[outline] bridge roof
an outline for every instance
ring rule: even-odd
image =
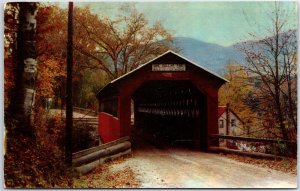
[[[139,71],[141,69],[152,63],[158,59],[169,54],[171,54],[183,60],[200,69],[208,73],[224,82],[224,83],[229,82],[228,80],[213,72],[186,58],[171,50],[169,50],[164,53],[149,61],[144,64],[141,65],[135,69],[113,80],[104,87],[98,92],[97,97],[98,97],[103,94],[106,94],[108,90],[109,89],[116,83],[128,77],[134,73]],[[115,93],[115,90],[114,91]]]

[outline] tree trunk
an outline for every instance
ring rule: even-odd
[[[33,132],[31,126],[31,117],[32,109],[34,104],[35,90],[35,84],[37,71],[36,50],[36,25],[37,3],[22,2],[18,4],[20,9],[19,16],[19,22],[17,36],[17,63],[15,71],[15,85],[12,94],[12,98],[10,107],[10,111],[12,115],[18,122],[17,126],[23,130],[30,132]]]
[[[288,138],[289,138],[285,128],[284,119],[284,118],[281,105],[280,99],[279,95],[280,97],[280,95],[277,91],[275,86],[275,92],[277,92],[276,95],[275,102],[276,100],[277,115],[279,123],[280,131],[281,129],[282,136],[284,140],[288,140]]]
[[[278,5],[275,3],[276,12],[275,13],[275,37],[274,57],[275,65],[275,77],[274,81],[275,95],[275,102],[277,111],[277,115],[280,127],[282,134],[284,140],[288,140],[288,136],[285,128],[283,111],[282,110],[281,102],[280,81],[281,75],[279,75],[279,67],[280,69],[279,60],[279,48],[280,50],[279,43],[279,38],[280,33],[279,24],[279,16]]]
[[[291,73],[290,71],[289,73],[288,76],[289,74],[287,81],[288,79],[288,104],[289,110],[290,120],[291,120],[293,124],[293,128],[296,129],[297,127],[297,120],[295,118],[294,111],[294,107],[295,103],[292,95]]]
[[[119,77],[118,72],[118,62],[117,58],[114,58],[113,63],[114,61],[114,74],[115,76],[114,77],[115,79]]]
[[[72,79],[73,59],[73,2],[69,2],[68,23],[68,34],[67,55],[67,81],[66,94],[67,92],[66,99],[66,124],[65,155],[65,161],[68,166],[72,166],[72,137],[73,117],[73,110],[72,89]]]

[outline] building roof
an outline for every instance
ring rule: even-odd
[[[220,118],[222,114],[226,111],[226,106],[218,106],[218,118]]]
[[[218,117],[219,119],[226,110],[226,106],[218,106]],[[231,109],[230,108],[230,112],[236,116],[242,123],[244,123],[242,119]]]
[[[149,61],[144,64],[141,65],[135,69],[113,80],[104,87],[98,92],[97,96],[108,88],[113,84],[119,81],[120,81],[126,77],[131,75],[133,73],[148,65],[158,59],[168,54],[172,54],[184,60],[200,69],[201,69],[220,79],[225,82],[229,82],[228,80],[213,72],[197,64],[178,54],[171,50],[169,50],[164,53]]]

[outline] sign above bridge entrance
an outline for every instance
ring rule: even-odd
[[[152,64],[152,71],[186,71],[186,64]]]

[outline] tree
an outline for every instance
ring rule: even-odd
[[[36,108],[38,111],[42,103],[48,98],[52,98],[54,101],[54,106],[63,108],[65,104],[65,100],[66,62],[67,30],[67,12],[58,7],[58,6],[46,4],[41,4],[37,16],[37,56],[38,67],[44,70],[40,71],[37,76],[37,81]],[[42,91],[47,89],[47,88],[51,88],[47,91]]]
[[[45,5],[41,4],[39,7],[37,17],[36,15],[37,25],[37,35],[36,50],[37,54],[38,70],[36,82],[36,91],[35,108],[41,107],[47,98],[51,98],[55,97],[55,90],[59,88],[61,84],[57,82],[57,79],[64,78],[66,74],[65,73],[65,68],[66,63],[65,59],[65,55],[63,55],[61,50],[65,49],[64,43],[58,43],[59,41],[57,37],[53,33],[60,31],[64,23],[60,21],[53,22],[53,15],[58,13],[57,7],[53,6]]]
[[[276,128],[280,130],[281,137],[287,140],[290,138],[288,134],[287,127],[292,127],[296,131],[296,114],[293,112],[296,104],[296,97],[294,93],[296,89],[296,60],[297,42],[295,30],[284,31],[289,20],[285,18],[285,11],[280,7],[280,3],[275,2],[274,9],[270,18],[272,24],[272,28],[265,28],[268,33],[268,37],[264,37],[257,41],[247,42],[240,49],[245,55],[247,63],[246,69],[250,75],[257,83],[257,89],[253,92],[253,96],[259,101],[259,103],[256,109],[269,121],[275,123],[268,123],[269,125],[273,124],[274,126],[270,126],[267,128]],[[256,34],[252,34],[252,37],[259,38]]]
[[[53,98],[55,95],[55,90],[58,88],[60,84],[58,84],[56,79],[59,77],[65,77],[65,71],[63,71],[59,62],[54,58],[49,58],[43,62],[39,62],[38,67],[39,73],[38,71],[36,82],[36,91],[35,108],[37,108],[43,106],[45,102],[46,98]]]
[[[22,126],[24,130],[29,130],[31,125],[31,114],[34,103],[35,91],[35,84],[37,71],[36,50],[36,20],[37,8],[38,4],[36,3],[20,2],[22,3],[18,3],[19,9],[18,19],[19,23],[18,24],[16,41],[17,43],[16,63],[17,63],[15,71],[14,70],[15,76],[15,83],[12,95],[14,99],[12,99],[10,104],[11,114],[16,118],[19,123],[18,126]]]
[[[113,79],[135,68],[139,65],[160,54],[171,47],[171,35],[159,24],[150,27],[145,17],[134,9],[129,9],[129,15],[124,13],[114,20],[112,20],[104,16],[99,16],[91,13],[89,8],[84,8],[74,7],[74,45],[73,80],[74,85],[73,89],[74,97],[74,104],[82,107],[87,103],[80,101],[88,99],[81,97],[95,92],[88,92],[83,93],[79,91],[86,83],[84,75],[90,71],[97,71],[102,70],[103,78],[105,80],[104,85]],[[66,46],[67,22],[67,14],[65,10],[55,6],[43,8],[44,13],[40,15],[39,20],[42,32],[45,32],[41,39],[38,51],[40,60],[42,62],[52,58],[61,64],[61,68],[65,68],[65,64],[66,52],[64,46]],[[111,55],[118,55],[118,60],[116,56],[112,59]],[[126,49],[125,55],[122,51]],[[92,89],[86,89],[88,91]]]
[[[99,16],[92,14],[88,8],[80,8],[76,7],[74,10],[74,48],[73,73],[73,84],[74,104],[81,107],[85,106],[87,102],[81,102],[90,98],[81,97],[94,94],[95,90],[87,88],[85,90],[94,92],[87,92],[83,93],[79,91],[86,83],[84,75],[90,71],[95,71],[102,70],[104,85],[116,77],[113,76],[119,76],[135,68],[146,61],[170,48],[171,36],[160,24],[150,26],[142,14],[138,13],[135,9],[131,9],[127,12],[123,12],[115,21],[103,16],[99,20]],[[37,59],[39,68],[47,69],[50,73],[40,72],[37,75],[37,80],[36,85],[42,86],[41,90],[49,87],[53,88],[49,92],[43,91],[45,94],[38,90],[36,100],[37,102],[41,103],[51,94],[58,106],[63,104],[61,87],[65,86],[64,82],[65,80],[63,72],[66,68],[65,60],[67,55],[65,47],[67,43],[67,10],[54,5],[45,5],[41,4],[37,16]],[[113,30],[119,35],[123,35],[122,40],[127,36],[126,47],[126,55],[121,57],[122,53],[119,52],[119,57],[117,61],[117,70],[109,55],[116,54],[111,52],[96,53],[103,49],[104,43],[100,47],[87,33],[87,29],[81,26],[82,24],[92,31],[97,32],[96,40],[103,39],[108,43],[107,47],[113,47],[115,43],[124,43],[117,40],[118,36],[114,35]],[[131,36],[125,32],[130,30],[122,29],[122,25],[131,26]],[[137,27],[136,34],[132,34],[134,25]],[[49,63],[56,64],[51,69]],[[57,95],[51,93],[54,88]],[[48,80],[42,76],[49,76]],[[137,28],[139,21],[141,25]],[[143,42],[147,40],[148,38],[149,42]],[[43,79],[47,81],[38,81]],[[53,78],[57,79],[54,82]],[[124,59],[128,61],[123,62]],[[57,75],[53,72],[57,72]]]
[[[258,125],[256,113],[252,111],[247,102],[247,98],[253,87],[249,81],[249,77],[246,70],[244,70],[243,66],[238,63],[231,62],[226,65],[226,72],[224,78],[228,79],[231,82],[222,86],[219,91],[219,99],[220,105],[225,105],[229,103],[231,109],[238,114],[238,116],[242,119],[244,123],[243,128],[244,133],[242,135],[247,134],[248,137],[250,132],[254,131]]]
[[[4,16],[4,98],[5,110],[9,106],[11,98],[12,88],[14,85],[14,74],[13,76],[15,65],[16,65],[15,60],[16,62],[16,51],[17,53],[16,46],[17,30],[18,22],[18,18],[19,10],[18,3],[12,2],[10,3],[6,3],[5,5]]]
[[[107,84],[108,80],[106,75],[105,72],[99,69],[89,70],[91,69],[86,69],[81,72],[82,76],[79,80],[74,83],[74,86],[78,86],[73,88],[74,89],[74,105],[85,108],[91,107],[89,109],[96,109],[98,105],[98,101],[96,97],[96,95],[100,89],[104,87]]]
[[[171,48],[170,43],[172,40],[171,34],[157,21],[153,26],[149,26],[148,22],[142,13],[138,13],[136,9],[131,7],[129,10],[129,16],[124,13],[114,20],[107,18],[100,18],[96,15],[92,14],[86,14],[90,11],[86,8],[82,10],[75,10],[75,29],[77,37],[81,36],[81,40],[75,42],[74,47],[77,51],[92,60],[96,65],[93,66],[104,70],[108,75],[111,80],[116,78],[132,70],[154,57]]]
[[[297,102],[297,42],[296,38],[297,39],[295,31],[289,31],[289,34],[284,35],[283,37],[285,42],[283,46],[283,57],[284,69],[285,81],[282,85],[281,91],[283,95],[284,103],[285,110],[287,115],[287,125],[289,129],[296,130],[297,128],[297,114],[296,110],[297,106],[296,100]],[[291,132],[290,137],[294,139],[296,139],[296,135],[295,131],[293,132],[295,133]]]

